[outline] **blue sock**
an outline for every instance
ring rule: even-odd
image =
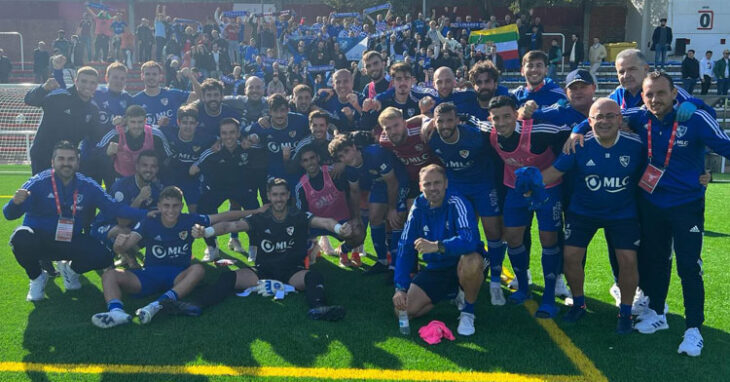
[[[490,281],[495,282],[501,282],[502,265],[504,260],[506,247],[505,243],[500,240],[494,241],[487,241],[489,259],[490,261]]]
[[[463,312],[474,314],[474,303],[470,303],[465,300],[465,303],[463,309],[460,310]]]
[[[116,309],[123,310],[123,304],[120,300],[116,299],[111,299],[107,304],[108,310],[111,311]]]
[[[585,307],[585,297],[584,295],[582,296],[574,296],[573,299],[574,303],[573,304],[574,307]]]
[[[378,261],[383,262],[383,263],[387,261],[387,253],[386,238],[385,225],[381,224],[380,226],[370,226],[372,243],[377,255]]]
[[[508,255],[519,284],[518,291],[522,292],[526,294],[529,293],[529,285],[527,276],[527,272],[529,260],[527,252],[524,246],[520,245],[519,247],[513,248],[508,248],[507,251]]]
[[[620,304],[619,307],[619,316],[622,317],[629,317],[631,316],[632,306],[633,305],[627,304]]]
[[[555,286],[557,278],[560,274],[558,267],[561,250],[558,245],[551,247],[543,248],[542,255],[542,264],[545,283],[544,288],[544,292],[542,300],[542,304],[553,304],[555,299]]]
[[[399,229],[394,229],[391,231],[391,235],[389,245],[389,251],[391,255],[391,261],[394,266],[395,263],[395,256],[397,255],[398,249],[398,244],[402,235],[403,231]]]
[[[175,301],[178,300],[178,296],[176,292],[174,290],[170,289],[159,297],[157,300],[158,302],[162,302],[163,300],[168,299]]]

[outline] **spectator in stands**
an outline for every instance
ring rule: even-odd
[[[274,72],[271,80],[267,86],[267,96],[271,96],[275,94],[281,94],[286,96],[286,88],[281,80],[278,72]]]
[[[718,95],[728,95],[728,88],[730,84],[730,50],[726,49],[723,52],[723,57],[719,60],[715,62],[713,70],[717,81]]]
[[[46,43],[43,41],[38,41],[38,47],[34,51],[33,66],[33,70],[35,79],[35,83],[39,84],[45,82],[48,78],[49,69],[50,57],[49,53],[46,48]]]
[[[86,54],[86,58],[87,62],[92,60],[92,54],[93,52],[91,42],[92,38],[91,33],[93,22],[88,13],[84,12],[82,16],[81,22],[77,28],[76,32],[80,39],[82,45]]]
[[[135,37],[133,33],[127,27],[121,38],[121,47],[122,56],[121,60],[130,70],[133,68],[132,53],[134,49],[135,45]]]
[[[158,62],[162,61],[163,53],[167,40],[167,26],[164,24],[167,18],[166,13],[166,5],[162,5],[158,4],[156,7],[156,14],[154,24],[154,32],[156,47],[155,57]],[[177,54],[176,52],[172,52],[168,51],[167,53],[172,53]]]
[[[138,61],[142,63],[149,61],[151,58],[152,47],[154,42],[154,38],[152,29],[150,28],[148,20],[146,18],[142,18],[141,23],[136,30],[136,37],[138,44],[139,48],[139,52]]]
[[[570,67],[570,71],[577,69],[578,65],[583,61],[584,57],[584,51],[582,43],[576,33],[572,33],[571,36],[571,40],[568,44],[568,47],[564,53],[563,56],[569,59]]]
[[[589,49],[589,59],[590,67],[589,71],[593,77],[594,83],[597,83],[597,79],[596,74],[601,65],[602,61],[607,57],[607,52],[605,46],[600,43],[600,39],[597,37],[593,37],[593,43]]]
[[[120,15],[118,14],[113,17],[113,21],[111,27],[113,33],[112,38],[112,56],[113,60],[119,60],[122,58],[121,45],[122,34],[123,34],[127,26],[125,22],[120,19]]]
[[[695,57],[695,51],[691,49],[687,51],[687,54],[682,63],[682,69],[681,67],[683,87],[691,96],[695,86],[700,75],[700,66],[699,62]]]
[[[54,40],[53,44],[53,48],[58,50],[59,53],[69,59],[69,54],[70,42],[66,39],[64,30],[61,28],[58,32],[58,36],[56,40]]]
[[[542,34],[538,25],[532,25],[530,35],[529,50],[542,50],[543,40]]]
[[[0,83],[9,83],[9,76],[12,70],[12,64],[8,56],[4,54],[4,50],[0,48]]]
[[[70,66],[73,68],[77,68],[83,66],[83,46],[80,42],[78,35],[72,35],[69,46],[69,56]]]
[[[548,53],[548,59],[549,63],[548,70],[548,76],[555,81],[556,79],[555,75],[558,64],[560,64],[563,53],[561,48],[558,43],[558,39],[553,39],[551,42],[551,47]]]
[[[708,50],[705,55],[700,62],[700,73],[702,81],[701,95],[706,95],[712,83],[713,78],[715,77],[714,72],[714,62],[712,59],[713,51]]]
[[[661,68],[663,71],[665,63],[667,51],[671,49],[671,45],[673,40],[671,28],[666,26],[667,19],[663,17],[660,21],[660,26],[655,28],[652,37],[651,46],[651,50],[655,51],[655,57],[654,68],[656,69]]]
[[[94,60],[101,61],[108,59],[109,48],[109,44],[112,33],[111,28],[111,24],[112,22],[111,17],[108,12],[102,10],[97,13],[92,9],[87,7],[88,13],[94,18],[96,38],[94,49]]]

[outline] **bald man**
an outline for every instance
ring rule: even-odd
[[[607,233],[606,237],[615,250],[618,263],[618,285],[621,291],[621,301],[619,307],[619,316],[616,331],[621,334],[627,334],[632,332],[631,307],[638,282],[637,253],[640,235],[636,195],[636,188],[646,157],[639,135],[619,130],[623,120],[619,105],[612,99],[600,98],[590,107],[588,119],[592,129],[586,136],[585,145],[577,149],[575,153],[563,154],[547,169],[543,171],[543,181],[549,184],[568,172],[572,173],[573,191],[566,216],[564,258],[564,272],[570,286],[575,304],[564,317],[565,321],[574,322],[586,314],[583,259],[588,245],[599,228],[603,228]]]
[[[255,76],[251,76],[246,79],[245,86],[245,95],[226,96],[223,100],[223,105],[232,108],[241,115],[241,126],[248,126],[256,121],[261,117],[268,113],[268,105],[266,97],[264,97],[265,91],[265,84],[261,78]]]
[[[434,71],[434,84],[435,92],[430,88],[415,87],[413,94],[417,99],[422,99],[428,96],[434,99],[434,107],[441,103],[450,102],[455,105],[459,114],[480,115],[480,107],[477,98],[477,94],[471,87],[464,90],[455,89],[456,83],[455,75],[451,68],[443,66]]]
[[[314,101],[315,105],[331,113],[333,117],[332,121],[339,133],[344,133],[359,130],[361,130],[360,122],[364,98],[362,94],[358,94],[353,91],[353,75],[348,69],[340,69],[333,74],[332,79],[333,89],[322,89],[317,95]]]

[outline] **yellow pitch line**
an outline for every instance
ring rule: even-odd
[[[553,320],[534,318],[537,322],[548,334],[551,338],[578,369],[582,373],[585,380],[599,382],[608,381],[607,377],[603,375],[601,371],[597,369],[595,365],[572,341],[565,332],[561,330]],[[528,300],[524,305],[533,317],[538,307],[537,303],[533,300]]]
[[[0,199],[6,199],[13,198],[13,195],[0,195]]]
[[[445,372],[437,371],[362,369],[344,368],[340,369],[328,368],[268,367],[249,367],[190,365],[192,366],[172,365],[73,364],[52,364],[17,362],[0,362],[0,372],[33,372],[56,373],[95,374],[109,373],[118,374],[158,374],[181,375],[270,377],[311,378],[334,379],[397,380],[420,381],[428,380],[451,381],[481,381],[500,382],[507,381],[528,382],[551,381],[578,381],[585,380],[582,376],[560,375],[533,375],[509,373],[489,372]]]

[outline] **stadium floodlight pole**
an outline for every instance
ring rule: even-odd
[[[21,66],[21,70],[25,70],[24,67],[24,47],[22,34],[18,32],[0,32],[0,35],[16,35],[19,37],[20,41],[20,46]]]

